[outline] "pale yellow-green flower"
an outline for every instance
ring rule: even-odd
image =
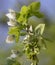
[[[40,34],[42,35],[44,31],[45,25],[46,24],[39,24],[35,29],[35,31],[39,29],[40,29]]]

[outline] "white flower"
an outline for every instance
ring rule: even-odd
[[[30,64],[33,65],[33,63]]]
[[[14,10],[9,9],[9,13],[5,15],[10,19],[16,20],[14,19],[16,19],[16,15]]]
[[[34,52],[38,54],[40,53],[39,50],[39,48],[35,49],[34,48]]]
[[[10,19],[16,20],[14,19],[16,18],[14,13],[9,13],[5,15]]]
[[[7,10],[10,12],[8,13],[15,13],[15,11],[11,9]]]
[[[16,21],[14,21],[11,19],[9,19],[11,20],[6,23],[10,26],[15,26],[16,25]]]
[[[16,58],[17,56],[14,51],[15,50],[11,50],[12,55],[9,57],[13,58]]]
[[[10,59],[18,57],[17,56],[14,52],[13,55],[12,53],[10,57],[7,57],[7,59]]]
[[[33,31],[32,26],[32,24],[29,29],[31,32]]]
[[[6,39],[6,43],[14,43],[14,41],[15,41],[13,36],[12,35],[8,35]]]
[[[26,35],[24,39],[25,40],[29,38],[31,36],[27,35]]]
[[[9,57],[14,58],[16,58],[18,56],[14,53]]]
[[[10,57],[6,58],[9,59],[16,58],[17,56],[14,52],[14,50],[11,50],[12,55],[11,53]]]

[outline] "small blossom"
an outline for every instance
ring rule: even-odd
[[[9,9],[9,13],[15,13],[15,11],[11,9]]]
[[[16,58],[17,56],[14,51],[15,50],[11,50],[12,55],[11,53],[10,57],[6,58],[9,59]]]
[[[11,19],[15,20],[15,16],[13,12],[13,15],[12,13],[9,13],[5,15],[10,19]]]
[[[11,19],[15,20],[16,18],[16,16],[15,11],[14,11],[10,9],[8,14],[5,15],[10,19]]]
[[[14,43],[14,36],[10,35],[8,37],[7,35],[6,42],[7,43]]]
[[[15,26],[16,25],[16,21],[13,21],[12,19],[6,23],[10,26]]]
[[[26,35],[24,39],[25,40],[29,38],[31,36],[27,35]]]
[[[29,29],[31,33],[33,31],[32,26],[32,24]]]
[[[13,55],[12,53],[10,57],[7,57],[7,59],[10,59],[18,57],[17,56],[14,52]]]
[[[27,28],[26,26],[26,30],[29,30]]]
[[[41,52],[39,52],[39,48],[38,48],[33,51],[38,54]]]
[[[16,58],[18,56],[14,53],[9,57],[14,58]]]

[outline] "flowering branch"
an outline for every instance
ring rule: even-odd
[[[5,15],[9,18],[9,21],[7,23],[10,27],[9,26],[8,36],[6,40],[7,43],[13,43],[16,42],[17,44],[20,37],[21,36],[25,36],[25,37],[22,42],[24,45],[24,50],[23,48],[24,53],[27,55],[27,59],[28,58],[32,61],[31,65],[37,65],[39,61],[37,57],[37,56],[40,52],[41,49],[45,49],[46,47],[44,43],[42,42],[44,41],[43,34],[45,26],[45,24],[43,23],[40,24],[34,28],[33,27],[32,25],[29,25],[28,20],[30,17],[35,16],[39,18],[42,18],[43,16],[43,14],[39,12],[40,6],[40,2],[34,2],[32,3],[28,6],[24,6],[22,7],[20,12],[16,12],[13,10],[9,9],[9,13]],[[9,58],[14,56],[15,57],[17,56],[13,53]]]

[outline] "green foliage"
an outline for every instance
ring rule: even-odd
[[[40,8],[40,2],[34,2],[30,4],[29,7],[30,7],[32,12],[35,12],[39,10]]]
[[[6,65],[21,65],[20,62],[17,61],[19,60],[13,59],[8,59]]]
[[[10,35],[14,35],[15,37],[16,42],[18,42],[19,38],[20,32],[18,27],[10,27],[9,30],[8,34]]]
[[[18,19],[18,23],[25,24],[26,24],[27,20],[26,16],[20,15],[20,17]]]
[[[18,23],[26,24],[27,20],[28,20],[29,8],[26,6],[24,6],[21,8],[20,15],[17,19]]]
[[[27,6],[23,6],[21,9],[20,13],[21,15],[25,15],[28,14],[29,10]]]
[[[34,15],[39,18],[42,18],[44,16],[43,13],[41,13],[37,11],[38,12],[33,12],[33,16]]]
[[[16,12],[16,19],[18,19],[20,15],[21,14]]]
[[[26,34],[26,32],[20,32],[21,37],[22,36],[25,36]]]
[[[27,24],[29,17],[34,16],[39,17],[37,18],[42,18],[43,16],[43,14],[39,12],[40,6],[40,2],[34,2],[28,6],[23,6],[21,9],[20,13],[18,13],[17,18],[16,16],[18,23],[24,24],[22,25]]]
[[[24,44],[24,51],[28,58],[32,61],[33,65],[37,65],[38,64],[38,58],[37,58],[37,55],[40,53],[40,51],[43,46],[45,47],[45,43],[44,43],[44,40],[43,40],[44,38],[42,37],[42,35],[44,31],[44,28],[45,28],[45,24],[42,23],[37,26],[33,30],[32,25],[31,26],[28,24],[28,20],[31,16],[36,16],[36,17],[41,18],[43,17],[43,14],[39,12],[39,9],[40,9],[40,2],[34,2],[29,5],[29,6],[24,6],[21,8],[21,11],[19,13],[16,13],[16,22],[17,22],[17,25],[12,27],[9,27],[9,32],[8,33],[9,35],[14,35],[16,43],[18,42],[20,36],[25,36],[25,39],[24,38],[22,42]],[[17,64],[13,64],[13,65],[17,65]],[[14,63],[12,60],[13,63]],[[26,36],[25,35],[26,35]],[[16,63],[16,62],[15,62]],[[12,65],[12,64],[11,64]],[[19,64],[18,65],[19,65]]]

